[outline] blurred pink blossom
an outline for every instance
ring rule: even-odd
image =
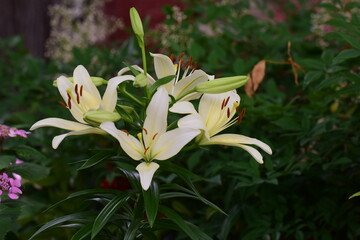
[[[21,181],[19,179],[15,179],[10,177],[5,173],[4,172],[1,176],[0,174],[0,196],[4,193],[2,192],[7,192],[8,197],[12,199],[17,199],[20,197],[16,194],[22,194],[22,192],[20,189],[21,185]]]
[[[7,138],[19,136],[25,138],[27,138],[27,135],[31,133],[32,132],[30,132],[23,130],[11,127],[6,125],[1,125],[0,123],[0,138]]]

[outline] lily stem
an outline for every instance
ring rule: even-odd
[[[144,46],[141,48],[142,52],[143,66],[145,77],[147,74],[147,64],[146,59],[145,46]]]
[[[121,90],[123,94],[124,95],[129,98],[135,102],[139,105],[143,107],[145,107],[145,104],[130,93],[128,92],[124,89]]]

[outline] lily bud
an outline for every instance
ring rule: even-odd
[[[238,88],[244,85],[245,85],[248,80],[248,76],[234,76],[232,77],[220,78],[205,82],[199,84],[195,87],[195,91],[202,93],[206,93],[215,94],[227,92]]]
[[[144,87],[146,86],[148,81],[147,76],[143,73],[139,74],[135,77],[135,79],[133,85],[135,87]]]
[[[139,44],[142,49],[144,46],[144,38],[143,40],[144,34],[143,25],[140,17],[136,9],[134,7],[130,9],[130,18],[132,27],[135,34],[137,38]]]
[[[121,116],[116,112],[111,112],[100,110],[92,110],[94,111],[89,111],[85,113],[84,113],[83,117],[84,121],[85,121],[90,124],[93,125],[97,126],[104,122],[113,122],[117,121],[121,119]]]
[[[104,79],[100,77],[91,77],[91,79],[95,86],[97,86],[97,87],[102,85],[107,84],[107,81]],[[74,83],[74,78],[72,77],[68,77],[69,81],[72,83]],[[53,86],[56,87],[57,87],[57,80],[53,81]]]

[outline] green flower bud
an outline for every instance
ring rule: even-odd
[[[135,34],[137,38],[139,44],[142,49],[144,46],[144,38],[143,40],[144,34],[143,25],[140,17],[136,9],[134,7],[130,9],[130,18],[132,27]]]
[[[92,125],[97,126],[104,122],[113,122],[117,121],[121,119],[121,116],[116,112],[111,112],[100,110],[94,110],[84,113],[83,117],[84,121]]]
[[[100,77],[91,77],[91,79],[95,86],[97,86],[97,87],[102,85],[107,84],[107,81],[104,79]],[[72,83],[74,83],[74,81],[73,77],[68,77],[69,81]],[[53,86],[56,87],[57,87],[57,80],[53,81]]]
[[[133,85],[135,87],[144,87],[146,86],[148,81],[147,76],[143,73],[139,74],[135,77],[135,79]]]
[[[206,93],[215,94],[226,92],[231,90],[236,89],[244,85],[245,85],[248,80],[248,76],[234,76],[232,77],[220,78],[213,80],[205,82],[199,84],[195,87],[195,91],[202,93]]]

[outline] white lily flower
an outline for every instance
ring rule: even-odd
[[[34,130],[41,127],[55,127],[67,130],[71,132],[54,137],[52,144],[53,148],[56,149],[65,137],[72,135],[79,135],[95,133],[98,134],[105,134],[105,132],[99,128],[88,125],[84,118],[87,113],[95,111],[100,114],[103,113],[113,119],[109,119],[106,121],[115,120],[113,121],[119,120],[118,114],[114,112],[117,100],[117,86],[124,81],[129,80],[134,80],[134,76],[128,75],[115,77],[109,80],[107,86],[107,87],[102,99],[99,92],[86,69],[81,65],[75,68],[73,76],[74,79],[73,84],[67,77],[62,76],[57,79],[57,86],[60,93],[65,102],[64,106],[69,109],[72,115],[78,122],[70,121],[59,118],[47,118],[37,122],[31,126],[30,130]]]
[[[183,147],[200,133],[199,130],[191,128],[178,128],[168,131],[167,131],[167,119],[169,103],[169,97],[164,87],[160,87],[152,98],[146,110],[146,116],[143,127],[142,133],[138,133],[138,138],[134,137],[125,131],[118,130],[113,122],[105,122],[100,125],[100,128],[116,138],[119,142],[123,150],[134,160],[145,160],[145,162],[140,163],[136,168],[139,173],[142,189],[147,190],[151,184],[152,178],[159,165],[152,160],[165,160],[170,158],[177,154]]]
[[[173,75],[176,77],[168,83],[163,85],[168,93],[168,94],[173,96],[177,100],[185,101],[189,101],[200,97],[202,93],[196,92],[189,93],[199,84],[214,79],[214,76],[207,75],[204,71],[200,70],[196,70],[196,64],[192,64],[192,58],[190,58],[190,61],[186,64],[184,72],[181,75],[181,68],[184,62],[181,58],[182,56],[179,57],[179,64],[174,64],[172,60],[168,56],[161,54],[156,54],[150,53],[154,60],[154,66],[157,79],[163,78],[167,76]],[[149,86],[155,83],[155,79],[148,74],[148,86]],[[127,67],[120,70],[118,74],[120,76],[131,69]],[[131,67],[143,73],[143,69],[135,65]]]
[[[193,128],[202,130],[203,134],[198,137],[196,141],[201,145],[223,145],[239,147],[245,150],[251,154],[258,163],[263,164],[263,158],[259,151],[249,145],[256,145],[269,154],[273,154],[270,147],[262,141],[242,135],[236,134],[225,134],[215,135],[237,122],[239,118],[233,118],[236,112],[240,102],[240,96],[233,90],[228,92],[219,94],[204,94],[200,100],[198,113],[190,102],[183,102],[175,103],[170,110],[172,112],[184,114],[191,114],[178,120],[178,126],[181,128]]]

